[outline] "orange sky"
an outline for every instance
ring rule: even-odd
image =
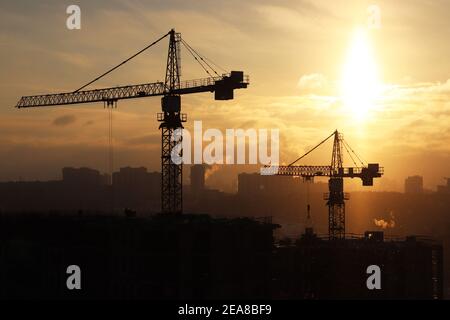
[[[362,1],[113,1],[4,1],[0,5],[0,180],[35,179],[54,179],[60,177],[60,168],[64,166],[88,166],[106,171],[107,115],[101,104],[21,110],[13,108],[20,96],[73,90],[154,40],[173,27],[198,51],[228,69],[243,70],[250,75],[251,83],[249,89],[236,91],[234,101],[215,101],[209,93],[183,97],[183,111],[189,114],[187,128],[191,129],[193,120],[202,120],[204,128],[279,128],[281,137],[281,161],[289,162],[331,133],[336,128],[343,132],[350,145],[371,162],[380,162],[385,168],[386,176],[375,183],[375,190],[401,190],[406,175],[423,174],[425,186],[433,189],[444,182],[442,178],[450,175],[450,41],[449,1],[432,1],[418,0],[366,2]],[[353,116],[340,99],[339,84],[356,26],[364,24],[367,18],[367,7],[373,3],[379,6],[381,14],[381,29],[367,31],[373,56],[384,91],[368,114],[362,119]],[[114,117],[115,155],[116,166],[146,166],[154,171],[159,169],[160,138],[155,114],[161,109],[158,97],[133,101],[121,101]],[[162,42],[97,84],[101,87],[158,81],[164,78],[167,41]],[[241,167],[225,168],[215,171],[209,182],[212,186],[229,189],[234,183],[229,172],[240,172]],[[82,12],[82,29],[70,31],[65,26],[67,15],[64,10],[70,4],[79,4]],[[182,78],[187,80],[206,76],[201,68],[184,52],[182,56]],[[328,164],[331,151],[325,150],[309,160],[309,164]]]

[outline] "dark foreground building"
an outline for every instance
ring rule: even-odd
[[[383,233],[378,231],[368,232],[362,237],[354,236],[345,240],[331,241],[319,238],[309,229],[294,243],[285,243],[275,250],[274,285],[274,297],[284,299],[443,299],[443,250],[441,244],[432,240],[411,236],[401,240],[385,240]],[[373,289],[369,290],[366,283],[372,272],[367,273],[367,268],[373,265],[379,266],[381,273],[381,290]]]
[[[380,233],[368,233],[365,238],[333,242],[319,239],[311,231],[293,244],[278,245],[274,242],[273,231],[276,226],[268,219],[261,221],[253,219],[215,219],[205,215],[157,215],[147,218],[137,218],[130,212],[122,217],[45,214],[15,215],[0,215],[0,298],[65,299],[125,298],[156,299],[278,299],[381,298],[442,298],[442,246],[410,237],[404,241],[385,241]],[[379,265],[382,271],[382,290],[368,290],[366,268],[372,264]],[[81,268],[81,290],[68,290],[66,283],[69,276],[66,271],[71,264]]]
[[[159,215],[149,218],[45,215],[13,216],[0,217],[0,298],[119,298],[174,299],[262,298],[270,296],[270,286],[271,258],[273,245],[272,224],[248,219],[213,219],[205,215]],[[67,277],[66,270],[69,265],[78,265],[81,270],[81,290],[68,290],[66,284]]]

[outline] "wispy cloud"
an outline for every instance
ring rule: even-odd
[[[65,115],[57,117],[53,120],[52,124],[56,126],[67,126],[76,122],[76,118],[75,115]]]

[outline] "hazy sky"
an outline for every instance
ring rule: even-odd
[[[204,128],[279,128],[281,137],[281,162],[290,162],[336,129],[342,131],[350,145],[369,162],[378,162],[385,167],[385,176],[375,183],[378,190],[401,190],[406,175],[423,174],[426,187],[432,188],[444,182],[443,177],[450,176],[450,23],[449,15],[450,1],[437,0],[371,1],[266,1],[262,0],[192,1],[49,1],[1,0],[0,8],[0,180],[35,179],[54,179],[60,177],[60,168],[64,166],[88,166],[104,171],[107,167],[107,113],[100,104],[18,110],[13,107],[22,95],[72,91],[167,32],[174,27],[190,45],[228,70],[243,70],[250,75],[251,83],[248,89],[236,91],[234,101],[215,101],[210,93],[182,97],[184,111],[189,115],[186,128],[191,129],[193,120],[202,120]],[[120,101],[114,116],[115,166],[145,166],[153,170],[159,170],[160,135],[155,114],[160,111],[160,98]],[[363,117],[355,117],[356,110],[346,107],[339,90],[343,72],[354,41],[355,28],[366,25],[369,4],[376,4],[381,12],[380,28],[367,30],[371,57],[383,89]],[[150,82],[164,79],[167,45],[165,40],[94,86],[101,87]],[[226,189],[233,185],[230,173],[244,168],[216,168],[208,184]],[[183,51],[182,56],[182,79],[204,78],[205,72]],[[66,7],[72,4],[81,6],[81,30],[67,30],[66,25]],[[331,151],[329,147],[305,164],[328,164]]]

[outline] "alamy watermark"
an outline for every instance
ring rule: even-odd
[[[379,266],[377,265],[371,265],[367,267],[366,272],[366,273],[371,275],[367,278],[366,285],[369,290],[373,290],[375,289],[380,290],[381,288],[381,270]]]
[[[81,28],[81,10],[79,6],[77,5],[69,5],[66,9],[66,13],[70,15],[68,17],[66,20],[66,25],[67,29],[72,30],[80,30]]]
[[[171,157],[172,162],[176,164],[260,164],[268,167],[261,169],[261,174],[269,174],[277,168],[279,163],[279,129],[226,129],[224,133],[220,129],[210,128],[203,132],[203,128],[202,121],[194,121],[194,128],[193,133],[186,129],[176,129],[172,137],[172,142],[176,143],[172,150]]]
[[[370,29],[380,29],[381,27],[381,11],[379,6],[374,4],[371,5],[367,7],[367,27]]]
[[[81,288],[81,270],[79,266],[77,265],[71,265],[67,267],[66,272],[69,275],[66,281],[66,285],[69,290],[75,290],[73,289],[80,290]]]

